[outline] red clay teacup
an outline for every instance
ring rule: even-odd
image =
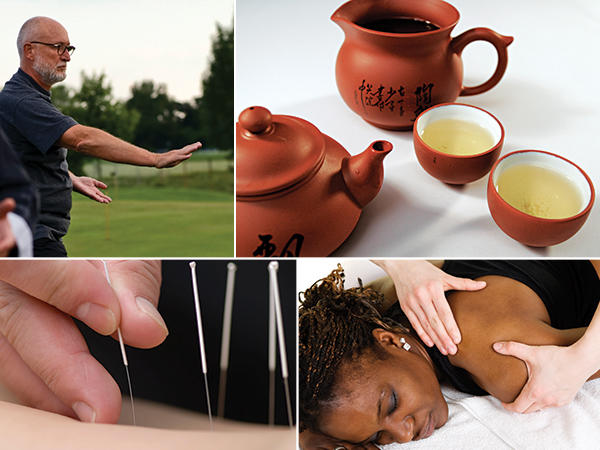
[[[503,127],[499,120],[492,114],[480,108],[470,105],[458,103],[445,103],[430,108],[419,115],[414,124],[413,131],[413,138],[416,156],[421,166],[432,176],[446,183],[459,185],[475,181],[488,173],[500,154],[505,136]],[[423,140],[422,136],[427,126],[441,119],[455,119],[474,123],[485,129],[491,134],[493,141],[493,146],[475,154],[461,155],[450,154],[436,149],[429,145]]]
[[[595,197],[594,187],[589,177],[582,169],[572,162],[558,155],[538,150],[520,150],[506,155],[499,159],[493,167],[488,180],[487,193],[488,205],[492,216],[497,225],[508,235],[514,239],[526,245],[536,247],[544,247],[558,244],[572,237],[584,224],[592,208]],[[525,164],[550,169],[566,178],[575,186],[582,202],[578,212],[568,217],[554,219],[535,216],[520,210],[512,206],[499,194],[497,186],[498,180],[503,171],[515,166]]]

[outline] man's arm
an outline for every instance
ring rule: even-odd
[[[122,140],[100,129],[77,124],[68,129],[59,139],[58,144],[72,150],[109,161],[128,164],[161,168],[172,167],[189,158],[194,151],[201,147],[199,141],[179,149],[160,154],[151,152]]]

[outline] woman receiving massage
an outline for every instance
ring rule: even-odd
[[[506,403],[514,401],[528,381],[531,363],[494,351],[493,344],[499,341],[516,341],[543,349],[573,348],[587,339],[582,338],[596,311],[600,297],[599,264],[586,261],[488,261],[444,261],[441,274],[453,281],[444,285],[450,311],[442,319],[443,306],[434,305],[440,315],[425,331],[421,320],[414,329],[407,316],[414,318],[414,307],[406,316],[399,307],[397,293],[403,292],[396,272],[383,262],[379,263],[392,277],[379,280],[366,287],[344,289],[344,275],[341,266],[302,294],[299,315],[300,444],[303,449],[373,449],[378,445],[426,438],[448,420],[448,408],[440,389],[441,380],[471,395],[491,395]],[[453,343],[445,334],[435,331],[441,323],[449,323],[448,315],[454,318],[461,334]],[[600,377],[597,364],[593,370],[582,371],[583,381]],[[479,284],[453,277],[465,277],[485,283]],[[431,347],[433,334],[437,347]]]

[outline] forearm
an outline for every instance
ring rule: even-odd
[[[600,378],[600,345],[598,344],[600,341],[600,305],[599,305],[587,330],[583,336],[576,343],[572,345],[572,350],[580,356],[577,359],[584,365],[583,370],[586,370],[590,375],[590,379],[596,378]]]
[[[102,130],[95,128],[81,125],[77,125],[66,132],[61,139],[61,143],[70,149],[112,162],[123,163],[141,166],[156,166],[158,155],[142,148],[136,146],[120,139]]]
[[[105,450],[109,448],[126,448],[134,450],[157,450],[167,448],[174,450],[194,448],[195,449],[233,448],[256,449],[271,448],[277,450],[291,448],[295,445],[295,432],[289,429],[266,430],[261,427],[255,430],[245,426],[240,426],[241,431],[179,431],[117,425],[91,424],[82,423],[62,416],[5,402],[0,402],[0,434],[4,448],[53,449],[72,450],[84,448],[91,450]]]

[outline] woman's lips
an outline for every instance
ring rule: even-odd
[[[427,417],[427,420],[425,424],[421,429],[417,438],[417,440],[425,439],[431,435],[435,429],[435,423],[432,417],[432,413],[431,411]]]

